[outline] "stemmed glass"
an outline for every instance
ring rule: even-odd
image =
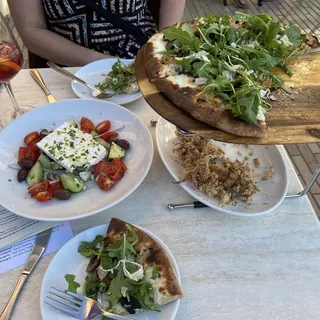
[[[1,12],[0,13],[0,84],[4,85],[11,99],[14,108],[7,112],[0,115],[0,128],[6,125],[14,119],[33,108],[32,106],[19,106],[16,100],[11,87],[10,81],[20,70],[22,66],[23,62],[23,56],[18,44],[14,36]]]

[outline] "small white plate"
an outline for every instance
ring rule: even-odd
[[[146,176],[150,168],[153,157],[153,145],[152,138],[146,126],[131,112],[125,108],[111,103],[94,100],[84,100],[76,99],[57,102],[34,109],[16,119],[0,132],[0,204],[12,212],[25,217],[37,220],[57,221],[79,219],[100,212],[115,205],[126,198],[139,186]],[[33,131],[39,131],[44,128],[50,130],[54,129],[66,121],[72,120],[72,116],[79,120],[84,116],[89,118],[96,124],[104,120],[111,120],[112,125],[111,129],[125,125],[124,129],[119,133],[119,137],[129,141],[131,147],[126,153],[124,161],[128,168],[124,177],[109,191],[101,191],[93,180],[86,183],[88,187],[85,191],[75,194],[67,201],[53,199],[45,203],[41,203],[30,197],[27,191],[27,182],[18,183],[17,178],[17,171],[9,168],[8,165],[17,162],[19,147],[24,145],[23,140],[26,135]]]
[[[77,71],[75,75],[81,79],[87,82],[91,85],[95,87],[99,82],[101,83],[109,72],[112,71],[112,67],[118,60],[114,58],[109,59],[98,60],[83,67]],[[124,105],[132,102],[136,100],[141,97],[141,92],[139,91],[132,94],[122,94],[116,95],[107,99],[100,99],[103,101],[108,101],[117,104]],[[86,86],[74,80],[72,82],[72,89],[77,96],[83,99],[94,99],[91,94],[91,91]],[[132,59],[120,59],[126,66],[133,61]]]
[[[108,225],[100,225],[84,231],[73,238],[62,247],[52,260],[47,269],[43,279],[40,295],[40,303],[41,315],[43,320],[72,320],[74,318],[63,313],[47,305],[44,301],[52,285],[53,286],[67,288],[67,284],[64,278],[65,274],[75,274],[75,281],[81,284],[81,286],[78,291],[80,294],[86,273],[86,270],[89,260],[81,255],[77,252],[79,245],[81,241],[92,241],[96,235],[105,235],[108,227]],[[177,312],[181,300],[177,300],[159,308],[162,312],[145,312],[140,314],[132,315],[135,318],[141,320],[173,320]],[[178,266],[173,255],[167,246],[159,238],[149,231],[140,227],[138,228],[150,235],[155,241],[163,247],[169,256],[172,262],[180,283],[181,283]]]
[[[262,175],[268,171],[272,164],[274,173],[268,180],[261,180],[256,184],[260,187],[261,191],[256,193],[252,198],[249,206],[246,202],[236,199],[237,205],[221,205],[217,198],[211,198],[195,190],[191,181],[180,184],[189,194],[201,202],[212,208],[225,213],[241,216],[256,216],[265,214],[275,209],[283,200],[286,194],[288,185],[287,172],[282,156],[276,146],[249,146],[230,144],[215,142],[226,154],[232,160],[237,160],[241,161],[248,157],[248,164],[254,169],[256,174]],[[177,181],[181,179],[182,166],[175,162],[173,156],[173,146],[177,139],[175,133],[176,127],[162,118],[160,118],[156,127],[156,140],[160,156],[164,164],[172,176]],[[252,162],[254,158],[258,158],[261,164],[257,169]]]

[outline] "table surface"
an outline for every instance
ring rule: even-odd
[[[154,159],[150,172],[139,188],[131,195],[119,204],[95,216],[71,222],[74,235],[93,226],[108,223],[111,217],[116,217],[151,230],[166,243],[176,258],[180,269],[185,296],[181,301],[176,320],[195,319],[238,319],[262,319],[320,319],[320,277],[316,277],[320,263],[320,232],[318,219],[307,197],[286,200],[273,212],[264,216],[248,218],[232,216],[208,208],[196,209],[182,209],[171,213],[165,208],[168,203],[181,203],[193,201],[191,197],[180,187],[171,183],[172,179],[162,162],[155,147]],[[47,267],[54,254],[41,259],[32,275],[27,282],[15,308],[12,319],[40,319],[39,298],[41,283]],[[28,70],[23,70],[11,81],[18,103],[39,106],[47,103],[45,95],[31,77]],[[53,70],[39,70],[51,92],[57,100],[76,98],[71,89],[70,81]],[[0,311],[4,307],[23,268],[21,267],[0,275]],[[157,116],[142,98],[126,106],[144,121],[155,138],[155,128],[150,126],[150,119],[157,119]],[[286,163],[289,179],[289,192],[298,192],[302,187],[283,146],[281,151]],[[0,112],[12,107],[7,92],[3,89],[0,93]],[[78,69],[70,67],[71,72]]]

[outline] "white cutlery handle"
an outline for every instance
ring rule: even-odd
[[[7,320],[9,319],[16,301],[23,286],[27,278],[27,275],[22,274],[19,279],[15,288],[6,306],[0,316],[0,320]]]

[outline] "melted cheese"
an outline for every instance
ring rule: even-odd
[[[144,279],[152,284],[154,291],[155,305],[158,306],[162,305],[168,302],[168,298],[170,297],[164,295],[158,290],[162,287],[165,287],[165,283],[161,277],[159,278],[158,276],[156,279],[152,279],[152,275],[153,267],[148,266],[144,266],[145,270],[145,275]]]
[[[154,57],[158,58],[156,59],[161,59],[163,55],[159,52],[166,51],[166,49],[167,41],[164,41],[163,38],[163,34],[156,34],[156,35],[152,37],[151,44],[152,42],[154,50],[153,53]]]
[[[178,72],[182,71],[182,66],[175,64],[166,64],[168,65],[164,65],[161,67],[161,71],[159,72],[159,76],[160,78],[164,78],[168,76],[171,76],[178,75]]]
[[[176,75],[167,77],[167,80],[169,80],[173,83],[178,85],[181,87],[190,87],[195,88],[196,86],[196,84],[194,82],[194,78],[192,77],[188,77],[187,75],[183,74],[179,75]]]

